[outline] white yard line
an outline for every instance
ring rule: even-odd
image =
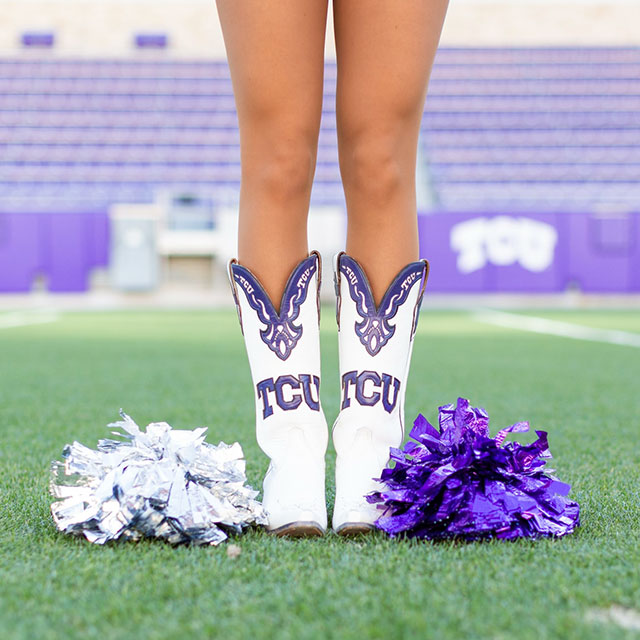
[[[593,609],[587,612],[587,620],[591,622],[596,622],[614,624],[622,628],[631,630],[640,631],[640,612],[635,610],[626,608],[617,605],[613,605],[607,609]]]
[[[487,309],[473,312],[472,317],[475,321],[496,326],[581,340],[635,347],[640,348],[640,334],[618,330],[593,328],[572,323]]]
[[[58,313],[51,311],[36,311],[24,312],[23,311],[0,314],[0,330],[25,326],[48,323],[57,321],[59,317]]]

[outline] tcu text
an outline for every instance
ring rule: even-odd
[[[392,412],[396,405],[401,384],[399,379],[385,373],[379,374],[375,371],[367,370],[359,372],[352,370],[342,375],[342,394],[343,398],[341,408],[345,409],[350,406],[353,398],[361,405],[374,406],[381,401],[384,408],[388,413]]]
[[[268,378],[261,381],[256,385],[258,396],[263,401],[263,419],[271,416],[274,411],[272,404],[274,400],[278,407],[286,411],[296,409],[304,401],[309,408],[318,412],[320,408],[319,399],[319,391],[320,381],[318,376],[307,374],[299,374],[299,376],[289,375],[282,375],[276,378]]]
[[[553,264],[555,248],[558,240],[558,233],[552,225],[530,218],[501,215],[494,217],[477,217],[454,225],[451,230],[450,246],[458,254],[457,261],[458,272],[468,274],[483,268],[488,264],[499,266],[509,266],[517,263],[523,268],[531,272],[541,272],[547,269]]]

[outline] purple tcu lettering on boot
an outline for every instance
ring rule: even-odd
[[[283,410],[293,410],[300,406],[303,399],[310,410],[320,411],[319,390],[320,382],[318,376],[307,374],[301,374],[297,377],[293,375],[281,375],[277,379],[269,378],[260,381],[256,386],[258,397],[263,402],[263,419],[269,417],[275,412],[269,397],[269,392],[275,394],[275,404]],[[290,387],[290,399],[285,398],[284,387]],[[315,399],[310,387],[315,386]]]
[[[382,373],[382,380],[383,385],[382,394],[382,400],[384,408],[388,413],[392,412],[396,405],[398,394],[400,387],[400,380],[388,374]],[[393,399],[390,399],[389,392],[393,387]]]
[[[285,385],[290,386],[292,390],[299,389],[301,385],[299,380],[295,377],[291,375],[281,375],[276,379],[275,383],[276,403],[284,410],[292,410],[297,408],[301,404],[302,400],[300,393],[292,393],[291,400],[286,400],[284,397],[283,388]]]
[[[359,404],[366,406],[373,406],[379,402],[380,398],[380,393],[376,391],[369,396],[365,395],[365,382],[372,381],[374,390],[375,389],[379,388],[381,380],[379,375],[373,371],[365,370],[358,374],[356,381],[356,398]]]
[[[421,282],[425,271],[425,266],[423,261],[411,263],[401,270],[386,291],[378,308],[376,308],[371,290],[366,276],[359,264],[344,253],[340,259],[340,271],[347,280],[351,299],[355,302],[358,315],[362,318],[362,322],[356,322],[354,326],[355,331],[361,342],[371,356],[375,356],[395,333],[395,325],[390,325],[389,320],[395,317],[399,308],[407,299],[410,291],[415,284]]]
[[[268,391],[275,391],[275,386],[273,378],[268,378],[261,381],[256,385],[257,389],[258,397],[262,399],[263,403],[263,419],[268,417],[273,414],[273,407],[269,404]]]
[[[299,316],[301,306],[307,298],[308,291],[313,275],[317,272],[318,266],[316,255],[312,255],[300,262],[291,274],[287,282],[282,298],[279,315],[276,311],[268,295],[256,277],[245,267],[236,263],[232,265],[233,278],[246,295],[249,304],[266,328],[260,331],[261,340],[282,360],[286,360],[294,349],[303,333],[303,327],[293,323]]]
[[[300,378],[303,388],[304,398],[307,405],[313,410],[319,411],[320,407],[320,402],[319,391],[320,381],[318,376],[307,374],[300,374]],[[316,399],[313,398],[311,388],[312,382],[316,389]]]
[[[351,399],[349,395],[349,386],[355,387],[355,398],[361,406],[374,406],[382,399],[384,409],[389,413],[393,411],[396,405],[401,383],[399,379],[385,373],[381,375],[374,371],[366,370],[359,373],[355,370],[344,373],[342,377],[342,385],[343,397],[341,408],[345,409],[351,406]],[[365,392],[365,384],[368,380],[372,382],[372,391],[369,396]]]
[[[350,407],[350,402],[348,387],[349,389],[349,384],[355,385],[357,376],[357,371],[353,370],[345,373],[342,377],[342,383],[343,399],[341,407],[343,409]]]

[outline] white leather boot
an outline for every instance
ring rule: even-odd
[[[229,261],[228,272],[248,356],[254,386],[257,442],[271,461],[263,482],[263,503],[268,515],[267,529],[279,535],[300,536],[323,535],[327,525],[325,490],[325,455],[328,439],[327,423],[320,402],[319,290],[320,286],[321,260],[318,252],[313,251],[293,269],[286,284],[278,313],[261,284],[253,273],[234,259]]]
[[[414,335],[429,268],[427,259],[409,263],[398,273],[386,291],[379,308],[375,307],[373,295],[366,275],[360,265],[343,251],[334,257],[334,273],[337,299],[336,314],[338,323],[341,394],[341,407],[332,432],[336,454],[336,496],[332,524],[337,534],[348,535],[373,529],[380,512],[375,506],[366,502],[365,495],[381,487],[373,478],[379,478],[389,459],[389,448],[401,446],[404,434],[404,400]]]

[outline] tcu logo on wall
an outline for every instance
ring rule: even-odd
[[[388,413],[392,412],[396,405],[401,383],[399,379],[385,373],[379,374],[375,371],[367,370],[359,372],[352,370],[342,375],[342,386],[343,398],[341,408],[345,409],[352,405],[350,400],[354,399],[362,406],[374,406],[381,402],[384,408]]]
[[[268,378],[261,381],[256,385],[258,396],[263,401],[263,419],[271,416],[274,412],[272,404],[274,400],[277,406],[286,411],[296,409],[304,401],[309,408],[315,411],[319,411],[319,389],[320,383],[318,375],[300,374],[299,376],[289,375],[282,375],[277,378]]]
[[[458,224],[452,227],[450,237],[450,246],[458,254],[457,265],[460,272],[469,273],[480,269],[489,264],[500,266],[506,266],[518,263],[526,270],[534,272],[542,272],[552,264],[557,240],[557,231],[553,226],[539,221],[524,217],[497,216],[492,218],[479,217]]]

